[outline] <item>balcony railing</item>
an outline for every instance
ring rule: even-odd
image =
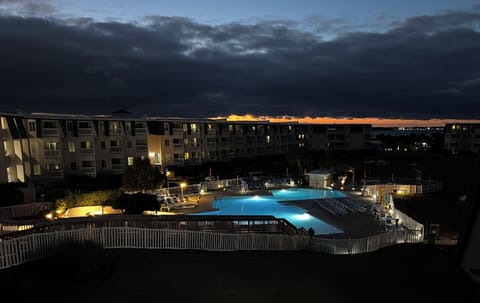
[[[58,178],[62,176],[62,174],[61,170],[52,170],[48,171],[48,177],[51,178]]]
[[[148,134],[147,128],[136,128],[135,130],[135,134],[138,135],[144,135]]]
[[[93,130],[91,129],[79,129],[78,131],[78,135],[83,136],[89,136],[93,135]]]
[[[112,146],[110,149],[112,153],[117,153],[122,152],[122,147],[116,146]]]
[[[178,150],[182,150],[183,148],[183,144],[174,144],[174,149]]]
[[[148,146],[146,145],[139,145],[135,147],[135,151],[138,152],[144,152],[148,151]]]
[[[82,173],[85,174],[95,174],[95,170],[96,171],[95,167],[82,167],[81,170]]]
[[[42,131],[42,136],[45,137],[57,137],[58,135],[58,129],[54,128],[43,128]]]
[[[124,169],[124,165],[122,164],[112,164],[112,170],[122,170]]]
[[[60,155],[60,150],[45,150],[45,157],[48,158],[59,157]]]
[[[80,151],[80,155],[93,155],[94,151],[94,149],[92,148],[81,148]]]

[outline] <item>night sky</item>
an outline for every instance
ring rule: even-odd
[[[412,119],[480,119],[480,6],[478,1],[439,0],[417,1],[350,0],[322,1],[308,0],[222,1],[218,0],[204,1],[144,1],[0,0],[0,111],[51,112],[101,114],[124,108],[132,113],[160,116],[203,117],[236,115],[315,117]]]

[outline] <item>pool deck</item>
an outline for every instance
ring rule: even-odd
[[[293,205],[303,209],[311,215],[326,223],[344,231],[344,233],[327,235],[321,235],[318,237],[329,238],[359,238],[372,236],[384,232],[383,228],[370,213],[368,209],[366,213],[349,213],[343,216],[334,216],[315,204],[314,200],[301,200],[298,201],[281,202],[288,205]],[[213,202],[215,198],[234,196],[263,195],[271,195],[271,190],[258,190],[250,191],[244,194],[238,192],[224,191],[211,191],[205,194],[201,195],[198,206],[193,209],[178,210],[176,213],[188,214],[201,212],[214,211],[218,209],[213,208]],[[358,192],[344,190],[343,193],[352,198],[370,203],[371,199],[367,197],[360,196]]]

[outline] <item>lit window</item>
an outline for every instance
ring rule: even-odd
[[[46,142],[45,145],[45,150],[58,150],[59,148],[59,144],[56,142]]]
[[[51,171],[56,171],[60,170],[60,165],[55,163],[52,163],[48,164],[48,170]]]
[[[39,164],[34,164],[33,167],[33,174],[37,176],[41,175],[41,165]]]
[[[271,140],[269,135],[267,135],[266,138],[266,143],[269,144],[270,144],[270,142]]]
[[[75,142],[68,142],[68,151],[71,152],[75,152]]]
[[[81,141],[80,144],[80,148],[84,149],[88,149],[92,148],[92,146],[91,141]]]
[[[134,158],[132,157],[128,157],[127,159],[127,163],[129,166],[133,166],[134,164]]]
[[[196,133],[197,131],[197,124],[193,123],[189,126],[191,126],[191,131],[192,133]]]
[[[188,152],[187,151],[184,155],[184,159],[187,160],[189,160],[190,156]]]
[[[39,151],[38,147],[38,143],[36,142],[31,142],[31,153],[33,154],[37,154]]]

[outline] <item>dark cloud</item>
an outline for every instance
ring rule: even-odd
[[[50,15],[56,12],[56,8],[52,5],[50,0],[0,0],[0,14],[12,14],[24,16],[43,16]]]
[[[480,12],[451,11],[439,15],[414,17],[391,25],[391,29],[382,33],[343,31],[341,35],[326,41],[320,39],[320,30],[331,30],[330,26],[343,26],[341,19],[332,23],[316,21],[318,31],[311,32],[288,20],[260,21],[251,24],[235,23],[212,25],[202,24],[188,18],[149,16],[139,24],[112,22],[99,22],[86,18],[56,20],[6,16],[0,17],[0,101],[0,110],[13,110],[98,113],[124,108],[139,114],[183,116],[211,116],[248,113],[260,115],[325,116],[416,118],[480,118],[480,35],[479,28]],[[378,16],[379,22],[387,22],[391,18]]]

